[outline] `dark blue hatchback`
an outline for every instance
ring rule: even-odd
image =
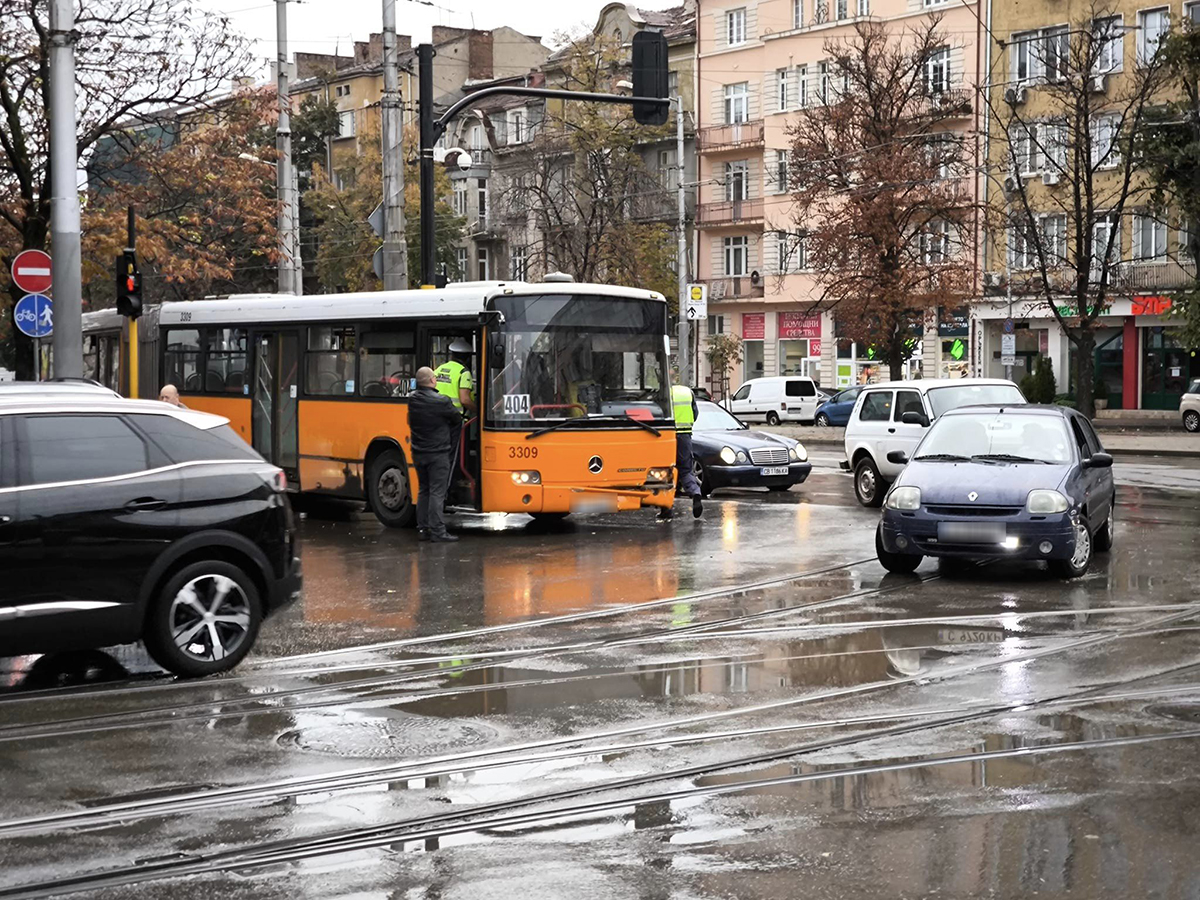
[[[1045,559],[1066,578],[1085,573],[1094,552],[1109,550],[1113,539],[1115,497],[1111,456],[1105,452],[1089,420],[1070,408],[1038,406],[977,406],[948,411],[934,423],[908,460],[901,450],[888,454],[891,462],[907,464],[887,495],[876,537],[877,554],[884,567],[893,572],[913,572],[925,556],[973,559]]]

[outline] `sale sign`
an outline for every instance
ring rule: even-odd
[[[822,338],[821,315],[810,315],[794,312],[778,312],[778,325],[779,339],[818,339]]]

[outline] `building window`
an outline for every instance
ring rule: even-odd
[[[1184,5],[1184,9],[1185,17],[1190,20],[1193,24],[1200,24],[1200,2],[1189,2]]]
[[[489,255],[488,248],[484,247],[478,247],[477,252],[478,280],[483,281],[488,281],[490,276]]]
[[[1092,55],[1095,61],[1094,74],[1101,75],[1120,71],[1123,65],[1123,47],[1124,35],[1123,18],[1118,16],[1095,19],[1092,24]]]
[[[930,135],[927,139],[927,149],[929,165],[935,169],[937,180],[944,180],[957,174],[957,169],[961,154],[961,143],[956,135],[948,133],[937,133]]]
[[[821,105],[827,105],[830,100],[830,90],[829,63],[823,61],[818,64],[817,102]]]
[[[727,41],[729,46],[739,45],[746,42],[746,16],[747,12],[745,8],[726,11]]]
[[[679,96],[680,87],[679,74],[678,70],[672,70],[668,72],[668,95],[672,97]]]
[[[926,92],[931,96],[943,93],[949,88],[950,80],[950,51],[948,47],[942,47],[931,52],[930,56],[926,59],[924,76]]]
[[[804,4],[803,0],[793,0],[792,11],[792,28],[797,29],[804,27]]]
[[[836,18],[840,21],[849,17],[848,9],[848,0],[836,0]]]
[[[709,315],[707,318],[707,334],[720,334],[724,333],[724,315]]]
[[[777,274],[785,274],[789,271],[790,263],[790,251],[791,245],[789,233],[785,231],[778,231],[775,233],[776,255],[776,270]]]
[[[1011,75],[1013,80],[1019,84],[1026,84],[1034,78],[1034,49],[1037,32],[1027,32],[1012,35],[1010,42]]]
[[[455,280],[466,280],[469,278],[468,269],[468,249],[464,247],[458,247],[456,250],[456,261],[457,271]]]
[[[1134,259],[1145,262],[1165,262],[1167,251],[1167,228],[1166,223],[1149,214],[1137,214],[1133,220],[1133,249]]]
[[[1091,166],[1098,169],[1115,167],[1119,164],[1120,158],[1118,143],[1120,124],[1120,118],[1116,115],[1104,115],[1093,119],[1090,124],[1091,150]]]
[[[799,92],[798,104],[802,108],[806,108],[809,104],[809,94],[808,71],[807,66],[800,66],[797,71],[797,76]]]
[[[1030,177],[1037,174],[1040,169],[1040,152],[1037,134],[1037,126],[1033,124],[1014,124],[1011,140],[1013,155],[1013,164],[1015,173],[1021,176]]]
[[[480,224],[486,225],[488,221],[488,207],[487,178],[479,178],[477,181],[477,194],[478,216]]]
[[[828,20],[828,0],[814,0],[814,24],[825,24]]]
[[[1036,243],[1036,237],[1030,233],[1030,229],[1023,225],[1010,228],[1009,235],[1009,264],[1011,269],[1016,271],[1032,269],[1036,263],[1037,254]]]
[[[936,6],[943,5],[949,1],[947,0],[923,0],[924,5],[926,8]]]
[[[1048,257],[1047,262],[1050,267],[1060,267],[1066,264],[1066,218],[1062,214],[1042,217],[1043,243]]]
[[[483,127],[477,124],[472,126],[470,134],[470,149],[473,155],[481,153],[485,146]]]
[[[743,201],[748,199],[748,161],[742,160],[725,164],[725,198],[727,202]]]
[[[665,190],[676,191],[679,185],[679,170],[675,163],[675,150],[660,150],[658,154],[658,161],[659,179]]]
[[[344,111],[338,113],[339,123],[338,137],[343,138],[353,137],[356,133],[355,120],[355,114],[354,110]]]
[[[529,268],[528,257],[528,249],[524,246],[516,246],[512,248],[510,261],[511,271],[511,279],[520,281],[527,281]]]
[[[776,72],[778,107],[779,111],[787,111],[789,104],[789,70],[786,68],[780,68]]]
[[[1121,240],[1119,226],[1114,216],[1104,216],[1093,223],[1092,235],[1091,272],[1093,278],[1097,278],[1103,271],[1107,260],[1110,270],[1114,262],[1120,259],[1121,253]]]
[[[1041,123],[1039,127],[1040,141],[1042,152],[1042,171],[1058,175],[1065,174],[1067,161],[1066,152],[1066,125],[1060,121],[1056,122]]]
[[[508,121],[508,144],[520,144],[525,142],[528,138],[525,125],[525,109],[518,109],[516,110],[510,110],[507,115]]]
[[[748,239],[745,235],[735,237],[727,237],[723,239],[724,259],[724,274],[728,277],[742,277],[748,274]]]
[[[777,151],[776,160],[775,183],[775,188],[777,193],[786,193],[789,186],[789,163],[790,151],[784,149]]]
[[[1138,12],[1139,60],[1144,63],[1151,61],[1155,58],[1163,39],[1170,29],[1168,8],[1149,9]]]
[[[950,258],[951,225],[949,221],[941,220],[936,220],[929,223],[920,235],[920,249],[922,261],[927,265],[940,265],[946,263]]]
[[[454,182],[453,187],[453,207],[456,215],[463,217],[467,216],[467,209],[468,205],[467,196],[468,194],[466,181],[461,179]]]
[[[724,86],[724,111],[726,124],[742,123],[748,121],[748,83],[742,83]]]
[[[1064,25],[1042,30],[1040,63],[1042,77],[1049,82],[1060,82],[1066,78],[1069,69],[1070,39],[1070,28]]]
[[[857,0],[857,15],[861,17],[870,15],[870,9],[869,0]]]

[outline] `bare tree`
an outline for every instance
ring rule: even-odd
[[[1134,210],[1151,201],[1150,190],[1141,175],[1145,160],[1133,150],[1165,83],[1161,54],[1143,38],[1137,42],[1136,59],[1124,57],[1125,33],[1132,31],[1111,8],[1094,2],[1084,16],[1066,27],[1043,30],[1007,47],[1013,78],[986,93],[1003,156],[999,167],[988,170],[1005,195],[1003,209],[991,209],[989,226],[997,247],[1007,253],[1013,293],[1042,301],[1076,350],[1074,381],[1078,409],[1094,416],[1094,359],[1096,322],[1113,300],[1134,293],[1130,269],[1122,260],[1122,226]],[[1150,223],[1163,213],[1146,207],[1141,212]]]
[[[808,104],[799,111],[790,130],[792,166],[789,179],[794,202],[795,253],[803,253],[821,285],[821,305],[833,311],[841,337],[874,345],[886,359],[893,379],[902,377],[903,365],[914,349],[919,327],[933,308],[957,306],[970,290],[974,271],[972,246],[976,209],[968,162],[972,153],[963,129],[972,109],[972,98],[951,69],[951,50],[934,16],[915,29],[899,34],[877,22],[858,22],[853,38],[826,43],[827,60],[817,66],[816,81],[807,86]]]
[[[194,11],[187,0],[91,0],[78,4],[76,21],[77,123],[76,154],[83,160],[102,138],[142,121],[153,128],[153,111],[201,104],[228,90],[232,79],[247,72],[251,60],[244,40],[230,31],[228,19]],[[45,249],[49,232],[51,187],[48,159],[49,55],[48,0],[0,0],[0,161],[0,279],[6,279],[11,257],[23,249]],[[32,347],[22,339],[17,367],[23,378],[32,374]],[[0,319],[11,321],[9,310],[17,298],[15,287],[11,287]],[[13,360],[15,336],[0,347],[0,356]]]

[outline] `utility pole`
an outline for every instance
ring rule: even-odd
[[[292,170],[287,34],[287,0],[276,0],[277,38],[277,94],[278,108],[277,145],[278,157],[276,167],[279,208],[277,234],[279,259],[278,264],[278,289],[280,293],[302,294],[301,274],[297,265],[298,243],[295,232],[298,220],[297,199]]]
[[[421,287],[434,286],[436,256],[435,235],[434,148],[437,138],[433,113],[433,60],[436,52],[432,44],[420,44],[417,49],[418,56],[419,130],[419,185],[421,202],[420,215],[420,237]]]
[[[82,357],[81,219],[77,182],[75,64],[74,53],[75,33],[74,0],[50,0],[50,129],[52,272],[54,291],[54,327],[52,338],[54,374],[58,377],[80,378],[83,374]],[[36,362],[40,372],[41,359]]]
[[[396,0],[383,0],[383,92],[381,100],[382,133],[383,243],[382,251],[383,285],[385,290],[404,290],[408,288],[407,254],[404,214],[404,171],[402,155],[402,111],[398,72],[396,24]]]
[[[686,174],[684,132],[684,116],[683,99],[680,95],[675,98],[677,119],[676,135],[677,205],[677,265],[678,325],[678,349],[680,361],[680,379],[683,384],[689,386],[693,384],[692,375],[689,324],[686,316],[688,260],[686,226],[686,197],[684,184]]]

